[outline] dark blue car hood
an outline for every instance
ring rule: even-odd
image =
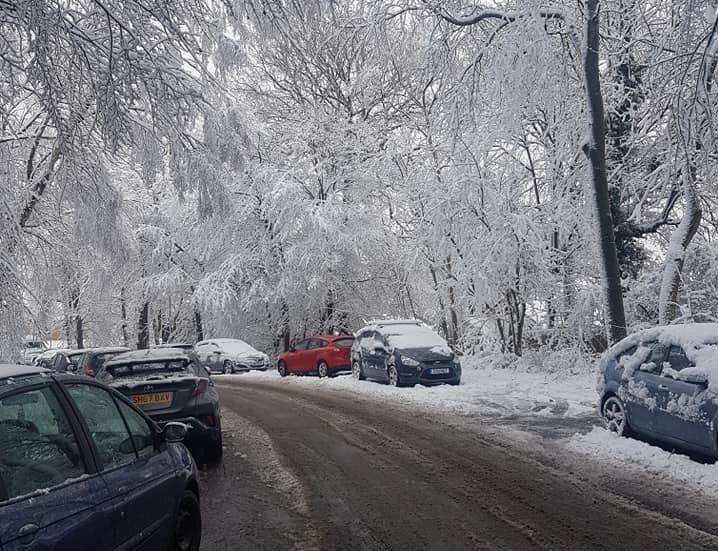
[[[431,362],[453,362],[455,355],[452,353],[448,355],[437,353],[439,352],[434,351],[435,346],[430,348],[395,349],[399,355],[404,355],[412,358],[418,361],[430,363]]]

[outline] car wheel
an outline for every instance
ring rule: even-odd
[[[357,380],[364,380],[365,378],[362,367],[358,361],[354,361],[352,365],[352,373],[353,377]]]
[[[325,361],[321,361],[318,365],[317,369],[318,375],[321,378],[325,378],[327,377],[329,373],[328,366]]]
[[[285,362],[281,361],[278,365],[278,371],[281,377],[286,377],[288,374],[287,366],[286,366]]]
[[[396,367],[393,365],[388,365],[388,381],[389,385],[396,387],[400,386],[400,382],[398,373]]]
[[[223,365],[223,373],[226,374],[234,374],[235,372],[234,366],[233,363],[228,360],[226,360]]]
[[[628,420],[625,407],[622,401],[617,396],[613,395],[604,401],[602,408],[602,415],[605,421],[608,430],[621,436],[630,434],[630,429],[628,424]]]
[[[205,458],[208,463],[216,463],[220,461],[222,457],[223,453],[223,445],[221,433],[221,427],[220,430],[220,437],[216,440],[210,440],[206,449],[205,454]]]
[[[172,537],[169,548],[170,551],[198,551],[200,546],[202,525],[200,508],[198,500],[195,494],[191,491],[187,490],[183,494],[175,521]]]

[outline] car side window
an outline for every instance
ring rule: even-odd
[[[117,403],[129,428],[136,451],[140,457],[152,456],[155,452],[154,437],[150,426],[144,418],[127,404],[118,400]]]
[[[295,352],[296,351],[302,351],[307,350],[309,342],[310,341],[305,340],[301,341],[300,341],[294,345]]]
[[[103,469],[108,470],[131,462],[136,459],[135,449],[132,445],[127,427],[113,398],[109,392],[93,385],[83,384],[66,384],[66,389],[73,399],[84,418],[99,454]]]
[[[680,371],[688,367],[692,367],[693,365],[686,355],[682,348],[677,346],[671,346],[668,356],[668,362],[671,368],[676,371]]]
[[[51,388],[45,387],[0,398],[0,503],[39,490],[51,488],[71,479],[81,477],[86,471],[77,440],[68,418]]]
[[[325,347],[326,345],[325,341],[323,341],[319,339],[312,339],[310,342],[308,349],[319,349]]]

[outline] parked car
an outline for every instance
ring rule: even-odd
[[[0,365],[0,535],[0,548],[4,551],[56,550],[99,551],[122,549],[176,549],[199,550],[201,535],[201,522],[197,469],[187,449],[181,443],[187,428],[180,424],[167,424],[163,430],[121,394],[93,380],[67,373],[53,373],[35,366]]]
[[[33,365],[34,365],[48,369],[51,369],[53,364],[55,355],[59,352],[63,351],[67,351],[71,349],[64,348],[60,349],[56,348],[50,348],[41,353],[34,358]]]
[[[83,374],[89,377],[95,377],[96,374],[107,360],[122,353],[129,351],[130,349],[126,347],[101,347],[97,348],[88,349],[80,358],[78,366],[78,371]]]
[[[631,335],[610,348],[600,361],[599,394],[600,410],[608,429],[622,435],[640,434],[687,450],[718,457],[718,324],[704,323],[657,327]]]
[[[271,364],[269,357],[265,354],[255,349],[244,341],[237,339],[220,338],[198,342],[194,347],[201,363],[211,371],[227,374],[241,371],[258,370],[267,370]]]
[[[116,356],[106,362],[97,374],[97,378],[121,392],[161,426],[170,421],[181,422],[189,426],[190,430],[185,441],[190,448],[198,452],[208,461],[218,461],[222,454],[222,440],[219,396],[209,373],[184,350],[167,348],[131,351]]]
[[[370,379],[388,383],[394,386],[412,386],[418,383],[428,385],[447,383],[454,385],[460,384],[461,366],[458,357],[449,347],[445,340],[429,327],[421,322],[413,320],[383,320],[374,322],[358,331],[351,350],[352,372],[356,379]]]
[[[37,340],[27,339],[23,343],[21,354],[22,362],[27,365],[33,365],[36,357],[47,350],[45,343]]]
[[[84,353],[88,351],[87,349],[53,349],[45,352],[36,358],[35,365],[48,369],[61,372],[69,371],[72,372],[77,371],[79,362]]]
[[[151,348],[177,348],[188,351],[194,351],[194,345],[188,343],[180,342],[169,342],[171,343],[166,343],[155,345]]]
[[[279,374],[284,377],[290,374],[302,374],[315,373],[320,377],[326,377],[338,372],[351,370],[351,362],[350,353],[354,340],[354,336],[342,335],[328,335],[308,338],[293,344],[288,351],[279,355],[277,366]]]

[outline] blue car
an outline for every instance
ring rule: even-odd
[[[632,335],[612,347],[601,360],[598,389],[600,397],[600,410],[608,429],[621,435],[639,434],[693,452],[718,457],[718,324],[686,324],[654,328]]]
[[[402,386],[447,384],[456,385],[460,384],[461,366],[457,356],[448,346],[445,340],[429,327],[417,320],[384,320],[374,322],[357,332],[351,351],[352,372],[354,377],[359,380],[370,379],[396,386]]]
[[[200,544],[201,522],[197,471],[189,452],[181,443],[187,427],[171,422],[162,431],[124,396],[94,380],[75,375],[54,373],[38,367],[0,364],[0,551],[43,551],[48,550],[99,551],[121,549],[166,550],[197,550]]]

